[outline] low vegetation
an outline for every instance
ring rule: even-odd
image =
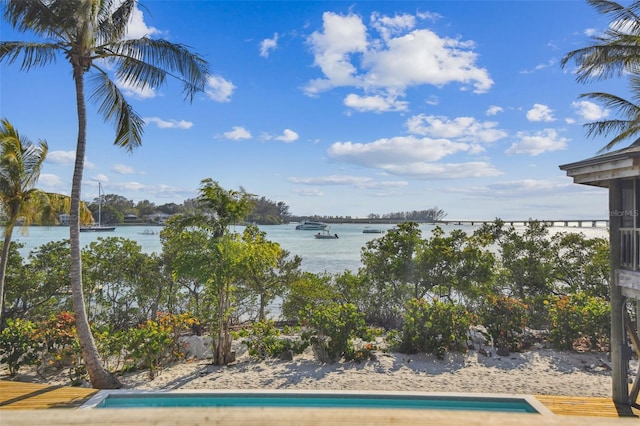
[[[85,300],[96,343],[107,367],[114,372],[147,369],[152,377],[159,369],[186,356],[179,337],[188,334],[208,333],[213,338],[213,362],[221,366],[234,361],[230,343],[234,338],[245,343],[251,356],[261,359],[273,357],[289,359],[310,346],[322,362],[371,360],[376,350],[431,353],[441,358],[448,352],[468,350],[470,327],[480,327],[500,351],[521,351],[531,347],[534,330],[539,343],[562,350],[608,350],[609,341],[608,264],[606,239],[589,239],[580,234],[551,234],[544,224],[532,221],[521,231],[498,220],[469,234],[459,230],[447,232],[437,226],[425,237],[416,222],[404,222],[361,248],[362,267],[356,272],[348,271],[338,274],[313,274],[300,270],[301,259],[291,255],[254,226],[247,226],[241,235],[231,231],[231,224],[245,213],[250,200],[242,192],[226,191],[210,180],[204,180],[199,201],[215,211],[215,215],[184,214],[173,217],[160,233],[164,251],[159,254],[144,254],[135,242],[119,238],[102,238],[82,250]],[[0,335],[0,361],[8,366],[10,374],[17,374],[21,366],[36,365],[39,372],[68,369],[70,379],[79,383],[85,376],[73,319],[68,276],[69,252],[68,241],[47,243],[23,258],[12,243],[7,272],[6,309]],[[277,297],[283,302],[279,319],[290,325],[283,327],[275,325],[267,308]]]

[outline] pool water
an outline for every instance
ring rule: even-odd
[[[363,395],[351,394],[315,394],[309,393],[299,394],[289,393],[285,394],[239,393],[170,393],[154,392],[141,394],[127,393],[111,393],[94,406],[98,408],[138,408],[161,407],[282,407],[307,408],[311,407],[342,408],[378,408],[407,409],[462,410],[499,412],[540,413],[525,398],[512,397],[439,396],[435,395],[390,395],[368,394]]]

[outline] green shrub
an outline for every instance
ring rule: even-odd
[[[501,295],[500,296],[488,295],[484,300],[479,315],[479,322],[486,327],[496,346],[514,352],[521,350],[523,346],[520,337],[527,324],[527,305],[516,299]]]
[[[310,337],[314,350],[321,361],[335,362],[341,358],[353,361],[356,357],[356,351],[353,344],[353,339],[357,337],[367,339],[368,335],[363,313],[359,312],[354,304],[343,304],[333,303],[328,305],[322,305],[313,309],[309,306],[301,315],[304,321],[313,331]],[[362,354],[357,356],[360,358]]]
[[[33,322],[17,318],[15,319],[8,319],[6,327],[0,333],[0,362],[8,365],[10,375],[15,376],[18,372],[21,366],[36,364],[39,359],[39,354],[41,347],[41,342],[37,337],[36,328]]]
[[[572,349],[577,340],[582,337],[587,338],[591,348],[599,347],[604,349],[608,345],[610,325],[610,306],[608,302],[601,298],[586,295],[582,292],[569,296],[556,297],[551,300],[549,309],[551,326],[550,327],[549,340],[555,349]]]
[[[249,355],[262,359],[270,357],[276,357],[289,350],[294,354],[300,354],[307,348],[310,343],[308,340],[300,339],[294,339],[281,337],[281,332],[275,326],[274,322],[270,320],[264,320],[253,323],[250,327],[243,328],[233,336],[245,339],[242,342],[247,346]]]
[[[409,353],[424,352],[436,355],[439,359],[443,359],[447,350],[466,351],[466,344],[471,318],[470,314],[463,306],[434,299],[431,303],[423,299],[414,299],[407,302],[401,337],[398,349],[400,352]]]

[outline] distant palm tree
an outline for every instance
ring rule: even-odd
[[[94,87],[92,97],[99,102],[99,112],[105,120],[114,122],[116,129],[115,145],[131,150],[141,145],[144,121],[133,109],[107,71],[113,69],[116,77],[125,85],[138,88],[155,87],[164,83],[168,76],[175,77],[182,81],[186,100],[192,100],[196,93],[204,89],[209,74],[206,61],[188,50],[185,46],[147,37],[131,40],[125,39],[128,22],[137,5],[137,0],[10,0],[4,3],[4,16],[18,31],[33,32],[47,41],[40,42],[0,41],[0,59],[12,63],[21,58],[21,69],[27,70],[55,62],[60,54],[71,64],[76,96],[78,133],[71,194],[70,229],[71,265],[70,272],[73,304],[76,317],[76,325],[83,357],[93,387],[103,389],[121,387],[119,381],[103,367],[89,326],[83,292],[79,227],[79,211],[83,170],[87,136],[87,121],[85,95],[85,73],[92,73],[89,81]]]
[[[621,119],[603,120],[585,124],[588,137],[614,134],[613,138],[599,151],[607,151],[625,140],[632,140],[636,145],[640,131],[640,1],[635,1],[626,7],[612,1],[604,0],[587,0],[597,11],[611,17],[611,23],[604,35],[594,36],[595,44],[569,52],[563,57],[561,64],[564,68],[571,60],[577,64],[576,79],[581,82],[606,79],[613,76],[629,76],[631,92],[633,96],[631,100],[605,93],[597,92],[583,94],[581,97],[597,100],[606,107],[616,110],[622,117]]]
[[[48,151],[47,141],[40,141],[35,145],[28,139],[20,134],[7,119],[1,119],[0,124],[0,216],[4,217],[3,230],[4,243],[0,257],[0,318],[2,317],[4,302],[4,284],[10,245],[13,231],[20,219],[25,226],[34,223],[57,223],[57,213],[69,209],[69,198],[59,194],[48,193],[34,187],[38,180],[42,166]],[[87,214],[91,212],[84,208],[84,220],[88,221]]]

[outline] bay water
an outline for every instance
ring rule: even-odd
[[[302,270],[314,273],[341,273],[347,270],[356,272],[361,265],[361,250],[367,242],[380,237],[385,234],[362,233],[366,226],[387,231],[395,226],[391,224],[374,225],[354,224],[332,224],[328,229],[331,234],[337,234],[339,239],[317,239],[313,236],[317,231],[295,229],[295,224],[259,226],[266,234],[268,240],[278,243],[293,256],[298,254],[302,259]],[[79,234],[83,247],[98,238],[121,237],[136,241],[145,253],[160,253],[162,249],[159,234],[163,227],[159,226],[119,226],[112,232],[87,232]],[[13,240],[25,245],[19,252],[26,258],[30,251],[50,241],[69,239],[69,231],[67,226],[32,226],[23,228],[17,227],[13,234]],[[558,232],[575,232],[582,233],[589,238],[601,237],[608,238],[608,227],[571,227],[549,227],[551,235]],[[471,235],[479,227],[470,225],[440,225],[446,233],[454,229],[460,229]],[[420,224],[423,239],[429,238],[435,225],[431,224]],[[231,231],[242,233],[243,226],[234,226]]]

